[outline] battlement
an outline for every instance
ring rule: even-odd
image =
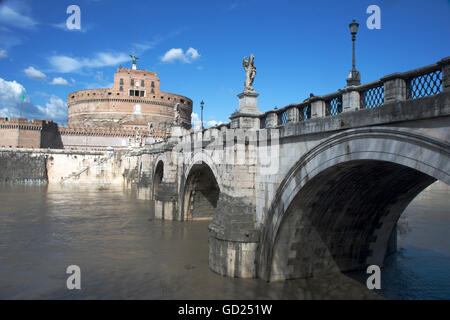
[[[167,130],[153,130],[151,135],[148,128],[140,127],[135,129],[127,128],[98,128],[61,126],[58,129],[61,135],[71,135],[96,136],[127,137],[134,138],[137,134],[144,138],[151,136],[157,138],[163,138],[168,136],[170,132]]]
[[[32,119],[30,120],[26,118],[13,118],[1,117],[0,120],[0,128],[3,129],[16,129],[18,128],[26,130],[41,130],[45,126],[53,125],[55,123],[51,120],[46,120]]]

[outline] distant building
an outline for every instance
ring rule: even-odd
[[[51,120],[30,120],[23,118],[0,118],[0,147],[39,148],[59,148],[85,150],[125,149],[131,146],[143,145],[148,138],[158,140],[167,136],[174,121],[174,108],[178,103],[179,125],[187,129],[191,129],[192,100],[184,96],[160,91],[160,80],[155,72],[144,70],[138,70],[134,62],[132,69],[119,67],[114,76],[113,88],[80,90],[69,94],[67,99],[68,111],[68,123],[66,127],[59,127]]]
[[[108,89],[96,89],[82,90],[71,93],[67,96],[68,112],[68,127],[87,128],[113,128],[134,129],[138,127],[147,128],[151,121],[153,128],[163,130],[171,127],[174,119],[174,105],[179,104],[180,120],[180,125],[190,130],[191,124],[192,100],[184,96],[160,91],[160,80],[155,72],[123,68],[119,68],[115,74],[113,87]]]

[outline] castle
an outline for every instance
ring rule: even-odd
[[[0,147],[47,148],[60,148],[82,150],[102,150],[107,148],[120,149],[141,145],[148,139],[158,140],[167,136],[174,122],[175,114],[174,109],[178,110],[178,125],[186,129],[191,127],[192,100],[184,96],[171,93],[167,93],[160,90],[160,80],[155,72],[136,69],[136,57],[132,56],[133,64],[131,69],[119,67],[114,76],[114,83],[112,88],[82,90],[70,93],[67,97],[68,115],[68,125],[59,127],[51,120],[30,120],[23,118],[0,118]]]

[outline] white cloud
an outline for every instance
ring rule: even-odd
[[[46,104],[45,108],[38,105],[37,108],[40,111],[44,118],[61,120],[59,119],[65,119],[67,115],[67,104],[63,100],[58,97],[54,95],[51,95],[49,100]]]
[[[72,72],[81,68],[82,67],[81,63],[77,60],[66,56],[53,56],[49,58],[50,64],[54,67],[56,72],[57,71],[63,73],[67,73]]]
[[[0,59],[6,58],[7,57],[7,53],[6,50],[2,49],[0,49]]]
[[[58,77],[54,78],[50,84],[57,85],[69,85],[69,82],[65,79],[61,77]]]
[[[30,78],[32,79],[36,79],[41,80],[46,78],[46,75],[42,72],[38,70],[31,66],[25,69],[24,70],[25,74]]]
[[[162,62],[171,63],[178,61],[184,63],[190,63],[199,58],[201,56],[200,55],[197,50],[191,47],[185,52],[185,54],[181,48],[173,48],[169,50],[160,58]]]
[[[192,113],[191,116],[191,124],[193,129],[198,130],[201,128],[201,120],[198,114],[196,113]],[[209,120],[209,121],[204,122],[204,127],[207,128],[216,126],[224,123],[225,122],[213,120]]]
[[[213,127],[224,123],[222,121],[210,120],[208,122],[207,120],[206,126],[209,127]]]
[[[0,23],[6,24],[6,25],[19,28],[26,29],[34,28],[38,23],[32,18],[24,14],[19,12],[19,10],[8,5],[4,5],[0,7]]]
[[[80,71],[83,68],[97,68],[117,65],[130,59],[128,54],[122,53],[117,53],[101,52],[96,54],[93,58],[73,58],[68,56],[60,55],[56,56],[52,56],[48,59],[53,68],[55,72],[67,73]]]
[[[0,115],[4,117],[15,117],[22,116],[31,119],[46,119],[51,118],[58,122],[64,122],[67,118],[67,107],[65,101],[54,95],[48,95],[44,93],[40,93],[41,97],[48,98],[48,101],[44,107],[34,105],[26,94],[26,90],[23,85],[15,81],[8,81],[0,78]],[[21,99],[25,96],[24,100]]]
[[[191,116],[191,120],[192,128],[196,130],[197,130],[201,128],[201,119],[199,119],[199,115],[196,113],[192,113]]]
[[[25,94],[25,88],[19,83],[15,81],[7,81],[1,78],[0,79],[0,107],[3,107],[9,109],[15,108],[20,101],[23,94]]]

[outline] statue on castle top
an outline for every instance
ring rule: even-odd
[[[252,53],[248,58],[244,56],[243,62],[243,66],[246,73],[246,77],[244,87],[244,92],[254,92],[253,83],[256,73],[256,68],[254,65],[254,56]]]
[[[130,56],[132,60],[132,69],[135,70],[136,70],[136,62],[139,58],[133,55],[130,55]]]
[[[179,109],[179,103],[177,103],[174,107],[174,123],[172,123],[176,126],[180,125],[179,124],[179,116],[180,118]]]

